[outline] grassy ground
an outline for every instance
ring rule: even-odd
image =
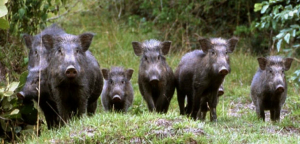
[[[151,33],[145,34],[137,27],[129,27],[117,20],[109,19],[101,14],[101,11],[91,12],[88,11],[67,16],[58,22],[68,33],[77,35],[88,31],[96,33],[90,49],[96,57],[102,68],[109,68],[112,66],[122,66],[126,68],[134,68],[134,72],[132,82],[135,93],[135,97],[133,105],[127,114],[109,113],[104,112],[99,99],[99,104],[97,112],[93,117],[86,117],[72,121],[66,126],[56,130],[47,130],[45,125],[43,125],[40,137],[28,134],[23,142],[30,143],[118,143],[227,143],[298,143],[300,139],[300,131],[299,127],[300,117],[300,106],[299,89],[295,88],[293,83],[289,83],[288,97],[282,111],[281,122],[277,123],[270,122],[268,112],[266,123],[257,119],[253,105],[251,105],[250,92],[250,84],[253,76],[258,66],[256,57],[237,50],[231,56],[231,65],[232,71],[227,77],[224,85],[225,89],[225,94],[221,97],[217,108],[218,122],[213,123],[209,121],[209,117],[205,122],[195,121],[183,116],[179,116],[179,108],[177,102],[176,93],[174,96],[167,114],[163,114],[149,113],[140,93],[139,93],[137,81],[137,75],[139,63],[139,58],[135,56],[131,44],[132,41],[141,41],[152,38],[156,38],[159,32],[154,29]],[[174,71],[185,51],[180,51],[176,53],[172,53],[167,56],[167,61]],[[291,69],[285,75],[290,75],[300,64],[294,63]],[[240,42],[237,47],[242,47],[246,47]]]

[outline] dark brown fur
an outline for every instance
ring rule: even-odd
[[[177,96],[181,114],[185,113],[190,114],[195,120],[197,117],[197,113],[199,112],[200,119],[204,121],[209,105],[210,109],[211,122],[217,120],[216,112],[216,108],[218,101],[218,92],[223,81],[225,77],[225,75],[230,72],[229,57],[227,53],[233,52],[237,42],[237,38],[233,38],[226,40],[218,38],[214,38],[210,39],[199,38],[199,40],[202,50],[196,50],[188,53],[182,58],[180,63],[175,73],[176,81],[177,92]],[[184,108],[184,100],[187,95],[187,106],[188,107]],[[219,74],[221,69],[225,69],[226,74]]]
[[[114,107],[114,111],[118,111],[127,112],[128,109],[132,104],[134,97],[133,89],[130,80],[132,76],[133,72],[133,69],[129,69],[125,70],[121,67],[112,67],[111,70],[107,69],[102,69],[103,77],[104,75],[105,82],[102,94],[101,95],[101,100],[104,110],[108,111],[112,111]],[[114,96],[116,96],[120,98],[121,99],[114,100]]]
[[[161,113],[167,113],[169,105],[174,93],[175,87],[175,80],[174,75],[172,69],[168,65],[164,56],[168,53],[170,48],[171,42],[168,41],[162,42],[155,40],[150,40],[142,43],[138,42],[132,42],[133,47],[134,51],[137,56],[141,56],[141,58],[138,77],[139,89],[144,99],[147,103],[149,111],[155,111]]]
[[[259,68],[253,78],[251,85],[251,97],[256,109],[257,116],[265,121],[265,115],[264,110],[270,110],[271,118],[272,121],[276,121],[280,120],[280,112],[282,107],[285,102],[287,93],[287,86],[284,71],[290,70],[289,69],[293,60],[292,58],[284,58],[277,56],[272,56],[265,58],[258,58]]]

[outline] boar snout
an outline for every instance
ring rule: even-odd
[[[150,79],[150,83],[153,84],[158,84],[159,80],[160,79],[156,76],[152,76]]]
[[[121,101],[121,97],[118,95],[114,95],[112,99],[114,102],[120,102]]]
[[[224,66],[222,66],[219,70],[219,74],[226,76],[229,72],[227,68]]]
[[[283,85],[280,84],[276,86],[276,92],[281,93],[285,91],[283,90],[285,90]]]
[[[77,71],[73,65],[69,65],[71,66],[68,66],[65,73],[68,78],[72,78],[76,77],[77,73]]]
[[[25,97],[25,95],[23,91],[21,91],[17,93],[17,95],[18,99],[23,100]]]

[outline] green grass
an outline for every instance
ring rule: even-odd
[[[148,113],[146,104],[138,90],[137,75],[139,64],[139,57],[135,56],[131,44],[132,41],[141,41],[157,37],[158,31],[154,29],[151,33],[143,34],[139,28],[135,28],[129,27],[120,20],[110,19],[100,12],[90,12],[88,11],[67,16],[58,22],[67,32],[76,35],[89,31],[96,34],[90,49],[100,64],[102,68],[109,68],[112,66],[122,66],[126,68],[134,68],[134,72],[132,82],[135,93],[135,97],[133,105],[127,114],[110,113],[104,112],[99,99],[99,103],[97,113],[91,117],[85,117],[73,120],[66,126],[56,130],[47,130],[45,125],[42,126],[41,136],[37,137],[33,134],[24,136],[23,142],[28,143],[192,143],[196,142],[201,143],[292,143],[298,143],[300,136],[299,121],[300,123],[300,109],[299,89],[295,87],[293,83],[289,83],[288,96],[283,109],[281,122],[277,123],[270,122],[269,118],[265,123],[257,119],[254,108],[251,104],[250,91],[251,80],[257,69],[258,65],[256,57],[240,51],[235,51],[231,56],[231,65],[232,71],[226,78],[224,86],[225,88],[225,93],[220,99],[217,109],[218,121],[214,123],[210,122],[208,116],[205,122],[195,121],[183,116],[179,116],[179,109],[175,92],[167,114]],[[174,71],[185,52],[183,52],[171,53],[167,56],[167,61]],[[291,75],[294,70],[300,65],[294,62],[291,69],[285,75]]]

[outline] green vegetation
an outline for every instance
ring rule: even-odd
[[[251,80],[258,66],[256,58],[260,55],[253,54],[252,44],[249,39],[262,39],[262,35],[268,41],[269,35],[255,28],[255,23],[247,21],[248,17],[246,15],[246,23],[242,23],[242,18],[238,19],[235,12],[230,12],[230,17],[222,17],[218,14],[225,11],[226,7],[236,6],[233,11],[241,9],[240,15],[250,12],[253,21],[257,19],[253,17],[258,13],[253,13],[255,1],[242,0],[228,3],[221,0],[215,0],[210,6],[208,1],[190,3],[190,6],[184,5],[188,2],[184,0],[174,4],[179,11],[174,11],[165,0],[159,1],[138,1],[130,0],[126,1],[101,2],[93,1],[84,1],[75,7],[76,11],[68,14],[56,21],[68,33],[77,35],[88,31],[96,33],[90,49],[100,64],[102,68],[109,68],[113,66],[121,66],[134,69],[132,81],[135,94],[134,103],[127,114],[109,113],[104,112],[100,100],[95,116],[72,120],[67,126],[54,130],[47,130],[45,123],[41,127],[40,136],[36,137],[36,127],[28,125],[21,128],[29,130],[22,130],[14,139],[21,143],[118,143],[122,142],[133,143],[220,143],[298,143],[300,135],[300,107],[299,88],[295,82],[296,79],[290,79],[299,67],[299,63],[295,61],[290,70],[286,72],[288,80],[288,97],[281,113],[281,122],[277,123],[270,122],[268,112],[265,123],[257,119],[254,108],[251,104],[250,89]],[[149,113],[146,105],[138,89],[137,78],[139,63],[139,58],[135,56],[131,45],[131,41],[141,41],[153,38],[160,40],[172,40],[172,53],[167,55],[167,61],[174,71],[181,58],[186,52],[200,47],[193,33],[206,37],[219,37],[230,38],[233,34],[241,38],[236,50],[231,56],[231,64],[232,72],[225,78],[225,94],[221,97],[217,108],[218,122],[214,123],[210,122],[208,116],[205,122],[195,121],[180,115],[176,95],[172,99],[168,114]],[[192,11],[196,9],[195,4],[199,9],[209,5],[205,10],[207,20],[200,21],[190,15]],[[287,47],[282,47],[280,53],[274,52],[273,54],[286,55],[282,51]],[[208,30],[207,26],[216,19],[216,24],[212,24]],[[161,10],[160,2],[164,2]],[[203,21],[207,21],[207,25],[203,25]],[[234,22],[228,22],[234,17]],[[0,137],[0,143],[5,142]],[[223,31],[226,27],[229,31]],[[41,119],[43,120],[42,114],[40,114]],[[274,31],[273,36],[277,35]],[[140,15],[144,13],[149,15]],[[264,45],[268,45],[267,41]]]

